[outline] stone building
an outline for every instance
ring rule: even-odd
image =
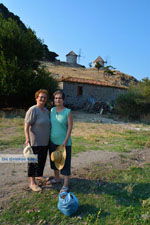
[[[69,52],[66,56],[66,62],[72,64],[77,64],[77,59],[78,55],[74,52],[73,51]]]
[[[100,63],[101,66],[104,67],[104,63],[107,63],[99,56],[92,62],[92,66],[95,67],[96,63]]]
[[[63,78],[62,77],[61,82],[63,82],[63,90],[65,94],[66,98],[65,99],[65,104],[78,108],[82,108],[90,97],[94,97],[95,101],[102,101],[111,103],[111,102],[115,100],[118,95],[125,92],[127,89],[126,87],[122,86],[111,85],[110,83],[92,80],[88,79],[78,78],[69,77],[67,78]]]

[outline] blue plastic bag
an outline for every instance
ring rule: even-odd
[[[70,216],[76,212],[78,208],[79,204],[77,197],[71,192],[67,193],[69,192],[63,192],[59,194],[58,204],[57,206],[60,211],[65,215]]]

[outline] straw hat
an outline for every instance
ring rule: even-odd
[[[66,150],[65,146],[61,145],[57,147],[55,151],[51,153],[51,160],[54,162],[57,169],[60,170],[64,167],[65,162],[66,158]]]
[[[28,156],[29,158],[32,153],[32,149],[30,145],[28,145],[23,149],[23,153],[24,157],[28,158]]]

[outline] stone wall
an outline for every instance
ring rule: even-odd
[[[66,58],[66,60],[68,63],[75,64],[77,63],[77,56],[75,55],[68,55]]]
[[[85,84],[68,82],[64,82],[63,85],[63,90],[65,94],[66,98],[65,99],[65,104],[68,104],[73,106],[76,107],[82,108],[85,104],[90,96],[93,96],[96,101],[102,101],[112,103],[110,102],[114,101],[119,94],[126,92],[126,89],[111,87],[102,86],[96,85]],[[81,91],[82,89],[82,95],[80,95],[79,90]]]

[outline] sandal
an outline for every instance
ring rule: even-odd
[[[45,184],[46,180],[44,177],[39,177],[41,178],[36,177],[36,181],[38,185],[39,186],[43,186]]]
[[[63,186],[60,191],[60,193],[65,192],[69,192],[69,188],[65,186]]]
[[[29,185],[29,187],[32,191],[37,192],[42,191],[42,188],[35,184],[36,185]]]
[[[38,178],[37,176],[36,181],[37,181],[39,186],[42,186],[54,184],[58,184],[62,182],[63,181],[59,178],[49,177],[44,178],[46,177]]]
[[[37,176],[36,180],[39,186],[51,185],[49,184],[51,184],[50,180],[55,177],[42,177],[38,178]]]
[[[54,178],[48,181],[52,184],[58,184],[62,182],[63,181],[59,178],[55,179],[57,178]]]

